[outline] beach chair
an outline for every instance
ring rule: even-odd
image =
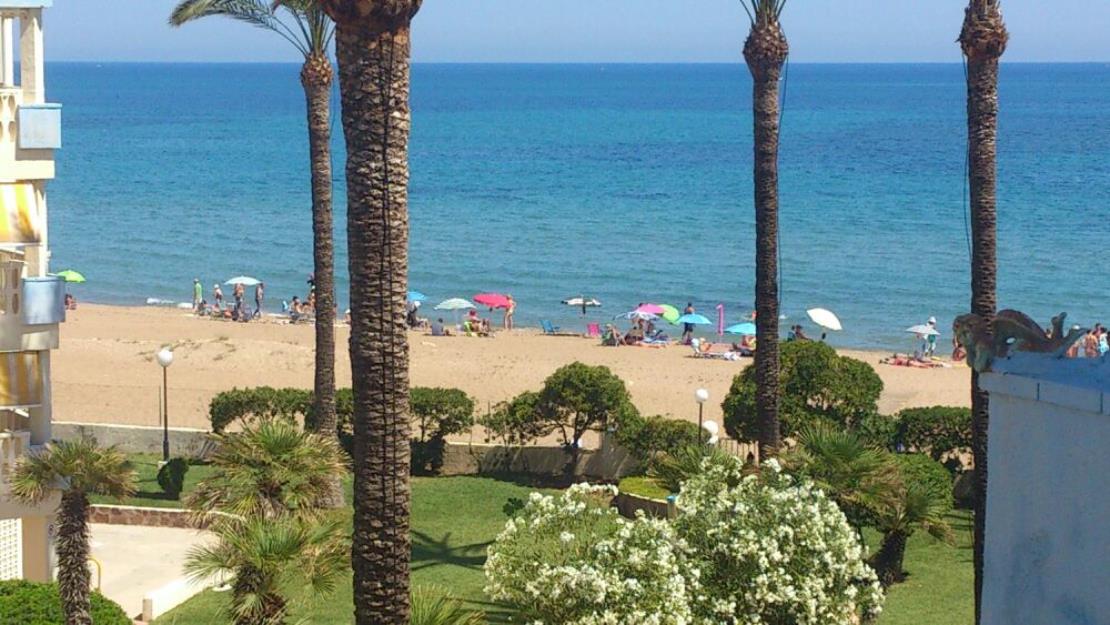
[[[543,328],[544,334],[553,335],[557,335],[560,328],[557,326],[553,326],[550,320],[541,320],[541,327]]]
[[[601,334],[600,323],[588,323],[587,328],[587,336],[590,338],[600,338]]]

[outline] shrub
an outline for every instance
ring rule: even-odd
[[[164,493],[172,499],[178,499],[183,491],[185,476],[189,468],[188,463],[183,459],[179,457],[171,459],[158,470],[157,476],[157,482]]]
[[[496,440],[506,445],[525,445],[546,434],[546,426],[538,412],[539,393],[527,391],[507,402],[502,402],[488,415],[479,419],[479,423],[487,430],[487,441]]]
[[[684,446],[653,458],[649,465],[648,474],[658,485],[671,493],[676,493],[680,491],[682,484],[702,471],[706,458],[721,462],[721,457],[728,454],[714,446],[694,444]]]
[[[883,594],[874,571],[864,563],[862,544],[838,507],[810,482],[782,473],[774,459],[764,462],[762,474],[745,476],[740,460],[726,456],[706,463],[704,470],[685,483],[678,499],[679,517],[674,521],[676,534],[686,542],[693,559],[685,568],[700,571],[701,591],[695,595],[695,614],[707,622],[783,625],[847,625],[871,618],[881,610]]]
[[[63,613],[57,585],[30,582],[21,580],[0,581],[0,623],[7,625],[62,625],[66,622]],[[95,591],[90,594],[92,625],[131,625],[132,621],[117,604]]]
[[[260,419],[279,418],[292,421],[307,420],[311,410],[313,395],[311,391],[290,388],[276,389],[268,386],[244,389],[234,389],[219,393],[210,401],[209,414],[213,433],[220,433],[229,425],[237,422],[241,425],[246,425]]]
[[[704,442],[704,436],[696,424],[688,421],[678,420],[662,416],[653,416],[646,418],[637,416],[627,418],[621,423],[616,435],[617,442],[628,450],[637,460],[642,468],[646,468],[652,459],[661,454]]]
[[[968,408],[936,406],[924,408],[912,408],[903,410],[899,413],[895,441],[909,450],[927,453],[935,460],[941,461],[945,456],[970,452],[971,444],[971,414]]]
[[[860,419],[855,428],[855,432],[864,442],[873,447],[890,451],[895,450],[896,442],[897,422],[895,417],[874,413],[869,413]]]
[[[466,393],[458,389],[416,387],[410,390],[410,410],[416,421],[418,436],[412,443],[412,470],[418,473],[436,473],[443,466],[443,457],[447,436],[463,433],[472,427],[474,420],[474,402]]]
[[[953,507],[953,483],[952,476],[944,466],[935,460],[924,454],[895,454],[894,459],[900,476],[903,482],[907,487],[913,485],[927,492],[930,498],[943,503],[946,512]]]
[[[483,625],[486,621],[484,613],[467,610],[462,601],[451,596],[444,590],[436,587],[418,587],[411,592],[411,606],[410,625]]]
[[[632,404],[624,382],[605,366],[591,366],[576,362],[560,368],[546,379],[537,399],[536,410],[541,419],[547,423],[549,433],[558,432],[564,444],[569,448],[576,451],[582,436],[589,430],[604,430],[608,425],[619,426],[622,421],[638,416],[638,412]]]
[[[780,361],[780,419],[783,436],[792,436],[803,427],[825,423],[842,427],[855,427],[868,416],[877,412],[877,402],[882,390],[882,381],[869,364],[847,357],[840,356],[825,343],[810,341],[796,341],[783,344]],[[730,436],[742,440],[758,440],[759,425],[756,412],[756,375],[754,367],[748,367],[735,378],[722,406],[725,416],[725,427]]]
[[[506,602],[518,611],[523,622],[569,625],[598,625],[604,623],[635,623],[645,625],[678,625],[694,622],[690,607],[697,577],[684,568],[679,546],[668,523],[641,517],[629,522],[607,504],[616,493],[615,488],[577,484],[556,497],[533,492],[523,509],[510,519],[489,550],[485,570],[487,581],[486,593],[494,600]]]

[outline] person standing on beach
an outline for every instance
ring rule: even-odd
[[[513,316],[515,312],[516,302],[510,293],[507,297],[507,304],[504,315],[503,325],[505,330],[512,330],[514,326]]]
[[[694,324],[689,323],[685,323],[683,333],[681,339],[681,343],[685,345],[689,345],[693,337],[694,328]],[[695,308],[691,302],[689,301],[684,310],[684,315],[693,314],[695,313]]]
[[[244,284],[238,283],[234,285],[233,295],[235,302],[235,309],[240,318],[242,318],[243,312],[243,303],[245,292]]]
[[[926,356],[930,358],[934,356],[936,351],[937,336],[940,334],[936,331],[937,321],[935,317],[930,316],[928,320],[927,325],[934,330],[934,332],[926,336],[924,350]]]
[[[265,288],[263,282],[259,282],[256,286],[255,291],[255,299],[256,307],[254,315],[256,317],[261,317],[263,313],[264,293]]]
[[[203,288],[198,278],[194,278],[193,285],[193,307],[195,312],[201,312],[201,308],[203,299]]]
[[[215,304],[217,308],[222,308],[224,297],[221,289],[219,283],[213,285],[213,296]]]

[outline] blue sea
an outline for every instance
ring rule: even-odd
[[[754,272],[750,90],[748,71],[741,65],[415,65],[412,79],[411,286],[435,301],[489,291],[512,293],[519,303],[518,324],[535,326],[541,318],[579,330],[584,320],[559,300],[584,293],[605,303],[589,317],[600,321],[645,301],[695,306],[715,321],[717,304],[724,304],[728,322],[736,322],[752,310]],[[188,301],[194,276],[210,285],[244,273],[266,280],[271,302],[304,294],[311,263],[310,202],[303,98],[296,64],[48,64],[48,99],[63,103],[64,147],[58,154],[58,179],[49,186],[53,267],[80,269],[90,281],[74,289],[83,300],[141,306],[147,298]],[[781,155],[782,300],[788,322],[805,322],[805,309],[822,306],[838,313],[846,329],[829,338],[836,345],[905,350],[913,338],[902,330],[935,314],[944,328],[970,305],[964,168],[966,135],[963,68],[953,65],[793,65],[786,76]],[[1110,318],[1110,64],[1003,66],[999,156],[999,290],[1001,306],[1021,309],[1044,321],[1061,310],[1083,324]],[[339,306],[347,306],[342,128],[333,116]]]

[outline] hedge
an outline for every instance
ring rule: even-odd
[[[935,460],[941,460],[948,454],[969,453],[971,448],[971,413],[969,408],[937,406],[921,408],[913,408],[902,410],[898,415],[895,442],[906,449],[929,454]]]
[[[63,613],[57,585],[16,580],[0,581],[0,623],[7,625],[66,625]],[[92,621],[93,625],[131,625],[132,621],[118,604],[93,591],[90,596]]]
[[[894,454],[895,462],[904,483],[919,485],[931,493],[936,500],[946,502],[946,508],[951,509],[953,504],[953,483],[951,475],[943,465],[924,454]]]

